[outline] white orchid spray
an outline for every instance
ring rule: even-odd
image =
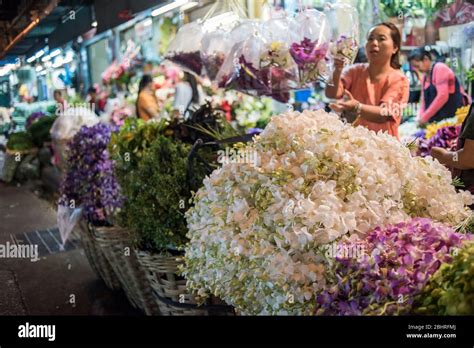
[[[203,299],[213,293],[245,314],[302,315],[314,314],[316,293],[327,286],[332,260],[324,253],[333,242],[349,239],[357,241],[375,227],[407,221],[412,217],[427,217],[454,227],[470,215],[467,206],[474,201],[469,192],[456,192],[448,170],[430,157],[424,158],[412,157],[409,150],[388,134],[374,132],[362,127],[353,127],[340,121],[337,116],[320,111],[292,112],[273,117],[264,131],[246,150],[258,153],[257,165],[242,163],[229,163],[216,170],[204,180],[204,185],[195,196],[195,205],[186,213],[190,242],[187,246],[183,273],[188,279],[187,286]]]

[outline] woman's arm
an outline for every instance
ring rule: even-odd
[[[433,72],[433,80],[432,82],[435,87],[437,92],[436,96],[430,105],[426,105],[426,109],[421,115],[421,123],[425,123],[429,121],[443,106],[447,102],[449,98],[449,82],[452,78],[454,81],[454,73],[446,66],[437,63]]]
[[[333,85],[331,85],[327,84],[326,87],[325,91],[326,97],[330,98],[335,99],[341,98],[343,94],[344,88],[342,85],[341,80],[342,71],[344,66],[344,61],[336,59],[334,65],[335,68],[333,74]]]
[[[457,169],[463,170],[467,170],[474,169],[474,140],[466,139],[463,149],[455,152],[451,152],[439,147],[433,147],[431,151],[431,156],[437,159],[441,163],[449,167],[453,167]]]

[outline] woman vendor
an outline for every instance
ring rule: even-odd
[[[365,47],[368,63],[355,64],[344,69],[344,60],[335,60],[335,69],[333,75],[333,85],[326,86],[326,97],[339,99],[329,106],[335,111],[353,114],[356,118],[353,125],[365,125],[369,130],[387,132],[398,139],[398,127],[401,121],[402,109],[407,103],[409,95],[409,81],[400,70],[399,55],[401,44],[400,32],[393,23],[381,23],[376,25],[369,31]]]
[[[409,60],[412,67],[423,74],[421,106],[420,114],[418,119],[419,123],[437,122],[443,119],[453,117],[457,109],[470,103],[470,98],[464,91],[453,71],[445,64],[441,62],[433,62],[431,55],[425,48],[416,48],[409,56]]]

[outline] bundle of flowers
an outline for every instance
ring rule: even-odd
[[[269,121],[272,114],[273,106],[271,99],[263,97],[257,98],[250,96],[240,94],[238,101],[233,106],[234,111],[236,120],[239,126],[245,128],[253,128],[257,127],[264,128]]]
[[[339,251],[339,255],[328,254],[336,258],[330,273],[331,284],[317,295],[317,307],[316,314],[321,315],[396,315],[407,314],[412,311],[415,296],[420,293],[432,275],[439,269],[440,265],[451,261],[450,252],[461,245],[465,235],[456,233],[450,228],[444,225],[425,218],[416,218],[409,221],[374,229],[365,239],[355,242],[340,242],[333,249]]]
[[[461,126],[449,126],[438,129],[435,135],[429,138],[429,140],[421,138],[419,139],[419,143],[418,145],[421,157],[430,156],[432,147],[440,147],[452,151],[456,149],[457,145],[458,138],[460,134]]]
[[[73,208],[82,207],[84,216],[95,223],[102,223],[107,221],[107,212],[120,207],[122,201],[119,187],[114,174],[113,168],[114,166],[107,150],[111,135],[111,132],[108,126],[99,123],[91,127],[83,126],[73,138],[69,144],[68,153],[68,168],[60,189],[61,198],[60,196],[59,204]]]
[[[110,115],[110,121],[113,125],[118,126],[122,126],[127,118],[132,117],[133,113],[130,107],[122,105],[113,109],[112,113]]]
[[[231,75],[225,75],[219,79],[218,87],[223,88],[230,88],[245,93],[261,96],[266,96],[271,97],[278,101],[285,103],[289,100],[290,96],[289,92],[291,88],[288,84],[289,81],[295,81],[296,77],[293,73],[282,67],[270,64],[270,60],[282,62],[287,62],[286,60],[270,49],[265,56],[261,57],[267,61],[265,65],[259,68],[256,67],[242,55],[237,58],[238,63],[236,66],[237,71],[232,71]]]
[[[329,45],[326,43],[320,43],[317,41],[312,41],[306,37],[299,43],[293,43],[290,49],[290,53],[298,67],[299,75],[299,83],[301,87],[309,83],[313,83],[320,80],[324,81],[328,74],[328,68],[326,58]]]
[[[341,35],[336,41],[330,45],[330,51],[333,58],[347,61],[351,63],[355,60],[358,50],[358,45],[356,39],[353,37]]]
[[[474,315],[474,243],[472,240],[466,242],[461,248],[453,250],[453,261],[449,264],[443,264],[437,272],[431,277],[429,282],[417,298],[415,304],[419,306],[415,309],[415,314],[444,315]]]
[[[241,158],[224,165],[204,180],[204,185],[195,196],[195,206],[187,212],[190,243],[186,250],[186,265],[183,271],[188,280],[188,286],[202,298],[213,294],[245,313],[258,314],[311,314],[315,304],[315,294],[326,287],[326,259],[320,249],[325,245],[343,236],[364,236],[375,227],[406,221],[412,217],[425,217],[454,226],[471,215],[467,206],[474,200],[471,194],[463,191],[458,193],[452,185],[449,170],[431,158],[412,157],[409,150],[388,134],[382,133],[377,134],[364,128],[344,124],[336,116],[320,110],[315,112],[289,113],[273,117],[261,135],[255,138],[253,143],[241,149]]]
[[[203,25],[199,22],[193,22],[182,26],[179,30],[176,36],[171,42],[167,51],[165,54],[165,58],[178,65],[182,68],[198,75],[201,75],[203,70],[203,63],[201,55],[202,43],[201,44],[205,31]]]
[[[130,79],[134,74],[132,70],[135,67],[140,63],[138,57],[140,50],[140,46],[137,46],[133,41],[129,40],[127,43],[127,48],[123,55],[121,62],[115,61],[102,73],[102,81],[106,86],[112,83],[127,84],[130,80]]]
[[[451,126],[455,126],[458,124],[456,119],[454,118],[450,118],[452,119],[448,119],[435,123],[431,123],[426,126],[425,131],[425,139],[429,140],[434,136],[435,136],[438,130],[447,127]]]

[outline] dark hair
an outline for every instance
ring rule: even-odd
[[[140,81],[139,86],[138,95],[148,84],[152,83],[153,80],[151,76],[146,74],[147,75],[143,75]]]
[[[90,87],[89,89],[88,87],[88,92],[86,93],[97,93],[96,89],[94,88],[96,87]]]
[[[415,49],[409,54],[408,59],[410,61],[412,60],[421,61],[426,57],[431,60],[432,60],[432,57],[430,52],[423,47],[420,47]]]
[[[372,29],[378,26],[384,26],[390,29],[391,37],[392,40],[395,46],[398,49],[397,52],[392,55],[390,63],[391,67],[395,69],[400,69],[401,66],[400,61],[401,38],[401,36],[400,32],[396,26],[392,23],[388,22],[382,22],[373,26]]]
[[[62,93],[61,90],[56,89],[55,91],[54,89],[53,96],[59,95],[58,96],[62,97]]]
[[[144,75],[143,75],[140,81],[136,104],[135,105],[136,107],[137,117],[140,118],[139,110],[138,106],[138,102],[140,94],[145,87],[149,84],[153,82],[153,80],[151,76],[146,74]]]
[[[189,82],[190,85],[192,89],[192,103],[199,103],[199,92],[197,86],[198,85],[197,82],[196,78],[192,74],[188,72],[184,72],[184,76],[183,80]]]

